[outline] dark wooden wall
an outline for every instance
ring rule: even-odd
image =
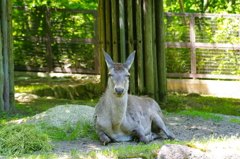
[[[135,0],[137,1],[121,0],[117,1],[113,0],[99,0],[98,16],[99,32],[99,42],[100,68],[102,87],[103,91],[105,89],[107,80],[107,70],[102,51],[102,47],[112,57],[115,62],[124,62],[129,54],[136,50],[136,54],[135,61],[130,71],[131,75],[130,80],[130,94],[139,94],[141,95],[146,94],[160,102],[166,102],[167,98],[166,71],[164,40],[163,0]]]

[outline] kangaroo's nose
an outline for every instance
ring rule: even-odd
[[[122,95],[124,91],[124,89],[122,88],[115,88],[115,92],[119,95]]]

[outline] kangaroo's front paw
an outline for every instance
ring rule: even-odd
[[[111,139],[103,132],[98,132],[99,137],[101,142],[102,142],[103,145],[106,145],[111,142]]]
[[[170,139],[175,139],[175,135],[171,132],[170,131],[168,135],[167,133],[167,137]]]
[[[101,135],[100,140],[104,146],[105,145],[106,145],[111,142],[111,139],[109,138],[105,135],[106,136],[102,136]]]

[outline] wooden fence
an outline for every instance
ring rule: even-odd
[[[97,30],[97,10],[63,9],[37,8],[30,9],[26,7],[13,7],[13,22],[15,58],[15,70],[33,71],[56,72],[88,73],[92,73],[96,74],[99,73],[98,51]]]
[[[167,73],[167,77],[172,77],[201,78],[224,79],[240,79],[240,15],[232,14],[211,14],[189,13],[165,13],[165,20],[167,56],[167,64],[168,68]],[[178,66],[173,66],[174,61],[171,61],[176,58],[176,60],[181,59]],[[176,67],[180,67],[177,70]]]
[[[37,23],[31,19],[32,14],[28,8],[13,7],[13,17],[13,21],[19,18],[22,22],[14,26],[13,29],[16,33],[14,35],[14,47],[15,57],[19,57],[15,61],[15,70],[42,71],[67,72],[84,73],[91,73],[100,74],[98,44],[99,42],[101,46],[101,41],[98,42],[98,32],[97,19],[97,11],[91,10],[48,9],[44,8],[36,9],[36,13],[42,11],[46,16],[40,19],[43,23],[42,33],[35,33],[38,28],[36,27]],[[167,77],[193,78],[230,79],[240,79],[240,15],[232,14],[171,13],[170,13],[165,13],[164,20],[165,28]],[[131,46],[138,47],[138,39],[146,33],[142,29],[142,34],[136,34],[134,29],[134,33],[137,37],[135,39],[128,35],[131,30],[123,28],[118,30],[111,30],[112,35],[106,38],[108,44],[111,42],[108,40],[114,40],[113,46],[118,45],[112,49],[114,59],[123,61],[126,57],[123,51],[127,49],[131,50],[133,47],[128,48],[124,45],[120,45],[124,39],[130,40]],[[77,23],[78,14],[89,14],[93,17],[90,23],[84,24]],[[118,16],[127,17],[121,20],[125,22],[128,17],[121,12],[117,13],[124,15],[115,15],[110,13],[106,13],[106,19],[111,18],[115,20]],[[84,34],[86,38],[79,36],[80,29],[90,33],[92,35]],[[18,13],[23,10],[22,18],[14,16],[15,9]],[[115,6],[113,1],[111,7],[113,14],[116,7],[122,7],[117,3]],[[113,26],[119,25],[119,20],[109,22]],[[24,26],[27,25],[32,26],[32,28],[23,28],[19,29],[15,26]],[[58,16],[65,16],[65,22],[55,18]],[[133,13],[132,18],[141,21],[141,19],[136,18],[137,14]],[[110,31],[109,25],[105,25],[106,32]],[[65,25],[71,21],[71,27]],[[138,25],[130,26],[139,29]],[[109,49],[105,50],[111,54]],[[139,48],[135,48],[138,52]],[[153,39],[154,43],[157,40]]]

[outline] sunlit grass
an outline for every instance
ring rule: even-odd
[[[184,110],[201,111],[201,112],[216,113],[220,114],[229,115],[240,116],[240,99],[232,98],[223,98],[207,96],[187,97],[189,96],[179,94],[175,95],[169,94],[167,103],[161,106],[163,109],[169,112],[179,112]]]
[[[233,122],[240,123],[240,119],[237,119],[233,118],[228,121]]]
[[[194,139],[187,144],[188,146],[192,147],[197,148],[203,151],[211,151],[215,149],[230,149],[240,151],[240,139],[239,135],[233,136],[227,137],[229,136],[215,137],[213,134],[213,136],[199,140]]]
[[[34,90],[39,89],[49,88],[52,86],[46,85],[29,85],[23,86],[15,85],[14,88],[15,92],[17,93],[30,92]]]
[[[219,137],[215,137],[213,134],[213,136],[199,140],[195,139],[192,140],[187,142],[181,142],[173,140],[166,140],[162,142],[153,142],[148,144],[144,144],[140,143],[136,145],[132,145],[128,143],[115,143],[114,146],[108,147],[105,148],[107,149],[96,151],[92,151],[84,153],[85,152],[79,152],[75,149],[72,149],[70,154],[64,154],[60,155],[43,153],[44,154],[34,155],[26,155],[23,157],[29,159],[38,158],[54,158],[58,159],[63,158],[81,158],[90,159],[94,158],[98,159],[105,158],[119,158],[117,159],[124,158],[150,158],[151,155],[157,153],[161,146],[165,145],[166,144],[177,144],[186,145],[193,148],[198,149],[204,152],[213,152],[217,153],[223,151],[223,150],[232,151],[230,150],[236,151],[240,151],[240,139],[238,135],[234,136],[226,137],[228,136]]]

